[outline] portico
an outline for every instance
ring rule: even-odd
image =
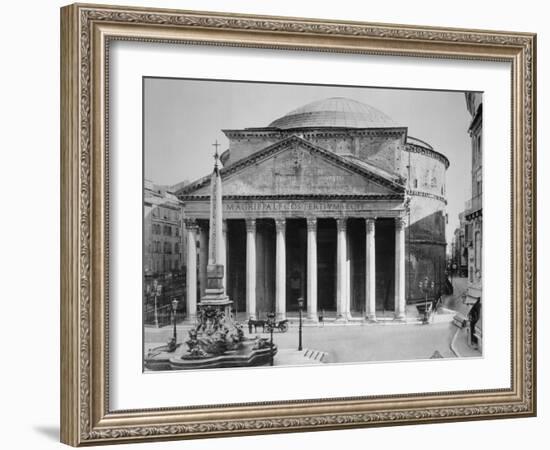
[[[228,244],[225,254],[227,266],[227,293],[233,299],[236,312],[246,312],[246,318],[264,318],[268,312],[275,311],[279,320],[286,318],[288,313],[297,311],[297,301],[300,296],[305,299],[307,321],[316,322],[319,315],[335,317],[338,322],[344,323],[353,318],[362,318],[373,323],[381,312],[392,312],[397,321],[405,318],[405,260],[403,220],[399,217],[297,217],[293,215],[287,217],[267,218],[263,217],[226,219]],[[200,291],[200,277],[192,276],[197,266],[187,264],[188,293]],[[187,221],[188,233],[192,240],[197,228],[206,228],[208,223],[200,219]],[[188,295],[188,311],[195,311],[196,297]],[[198,273],[206,263],[198,250]]]

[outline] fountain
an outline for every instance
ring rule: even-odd
[[[211,178],[210,223],[207,274],[207,281],[205,293],[198,304],[197,323],[188,333],[188,338],[185,342],[186,347],[175,343],[152,350],[145,356],[145,367],[150,370],[175,370],[256,366],[268,364],[278,349],[266,339],[262,338],[249,339],[245,338],[242,326],[234,320],[232,313],[232,302],[225,292],[224,285],[224,266],[220,263],[223,257],[222,248],[222,186],[219,163],[218,144],[216,140],[215,162]]]

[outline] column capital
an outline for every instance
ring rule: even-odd
[[[275,221],[276,231],[279,232],[284,232],[285,230],[286,223],[286,219],[284,218],[276,218]]]
[[[338,218],[336,219],[337,223],[337,230],[340,231],[346,231],[347,225],[347,218]]]
[[[198,226],[196,219],[192,218],[187,218],[185,219],[184,220],[185,228],[190,231],[192,231],[197,230]]]
[[[375,224],[376,218],[367,218],[366,220],[365,218],[366,228],[367,232],[374,232],[375,228]]]
[[[316,231],[317,229],[317,218],[308,218],[306,219],[307,223],[307,230],[310,231]]]
[[[256,219],[252,218],[247,218],[249,219],[245,219],[246,227],[247,232],[255,232],[256,230]]]
[[[200,220],[202,221],[197,221],[198,228],[200,233],[209,233],[210,225],[209,220]]]
[[[404,229],[406,225],[406,221],[405,217],[396,217],[395,220],[396,229],[401,230],[403,230]]]

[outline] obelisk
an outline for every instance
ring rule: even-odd
[[[207,275],[207,282],[204,296],[201,300],[199,305],[224,305],[228,306],[232,303],[224,292],[224,282],[223,247],[223,237],[222,230],[223,220],[222,216],[223,212],[222,207],[222,186],[218,148],[219,144],[217,142],[213,144],[216,148],[214,156],[215,162],[213,171],[211,175],[210,221]]]

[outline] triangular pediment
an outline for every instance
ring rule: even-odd
[[[404,186],[397,181],[397,177],[389,174],[385,176],[378,170],[369,170],[368,165],[356,163],[352,160],[321,148],[297,136],[293,136],[257,152],[225,168],[221,172],[224,196],[329,195],[391,195],[404,193]],[[183,188],[180,194],[198,196],[209,195],[209,176]]]

